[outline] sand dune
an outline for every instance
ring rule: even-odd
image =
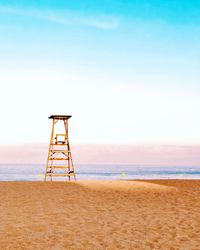
[[[68,183],[60,182],[0,182],[0,249],[146,249],[181,249],[196,250],[200,249],[200,181],[182,181],[165,180],[161,181],[80,181]]]

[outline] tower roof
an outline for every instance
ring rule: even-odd
[[[59,119],[60,120],[67,119],[71,118],[71,115],[52,115],[48,118],[51,119]]]

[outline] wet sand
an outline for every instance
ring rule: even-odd
[[[143,249],[147,250],[156,249],[177,249],[200,250],[200,181],[190,180],[186,181],[182,180],[159,180],[157,181],[80,181],[68,183],[62,182],[0,182],[0,249],[86,249]]]

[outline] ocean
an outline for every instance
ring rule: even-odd
[[[188,167],[190,166],[150,166],[128,165],[93,165],[89,164],[87,165],[79,165],[75,166],[75,170],[77,175],[77,180],[108,180],[131,179],[200,179],[200,166]],[[45,165],[39,164],[35,165],[27,164],[0,164],[0,181],[44,181]],[[57,178],[54,179],[58,180]]]

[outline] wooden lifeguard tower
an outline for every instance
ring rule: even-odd
[[[72,116],[66,115],[52,115],[48,118],[53,120],[52,121],[52,129],[50,141],[47,161],[46,165],[45,182],[48,179],[52,180],[53,177],[68,177],[68,178],[70,182],[70,177],[74,177],[74,180],[76,180],[76,175],[74,171],[72,156],[70,148],[68,133],[68,119]],[[62,133],[57,133],[58,129],[58,125],[60,125],[60,131],[62,128]]]

